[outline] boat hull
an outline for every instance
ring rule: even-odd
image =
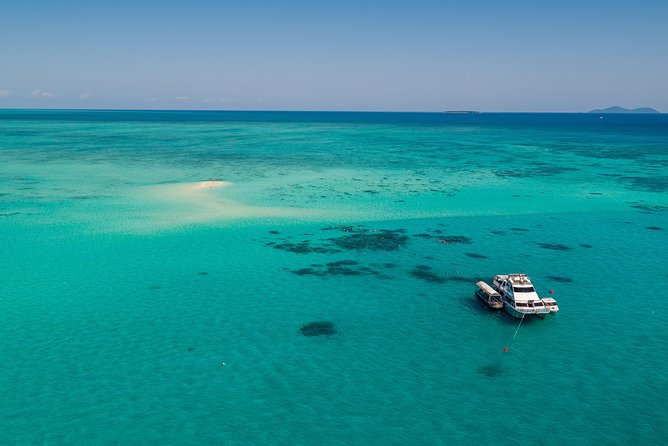
[[[513,317],[519,319],[523,317],[531,316],[535,316],[540,318],[544,318],[551,313],[549,311],[537,312],[522,312],[517,310],[510,305],[506,304],[504,306],[505,311]]]
[[[524,317],[525,313],[520,312],[516,310],[511,306],[506,304],[504,307],[505,311],[513,317],[518,319]]]
[[[482,292],[475,292],[476,295],[480,301],[490,308],[499,310],[503,308],[504,304],[501,302],[492,299],[488,299]]]

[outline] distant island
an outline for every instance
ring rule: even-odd
[[[621,107],[617,106],[613,106],[605,109],[598,109],[592,110],[588,113],[596,113],[600,114],[613,113],[623,113],[644,114],[656,114],[660,112],[652,108],[646,107],[637,108],[633,109],[628,109]]]
[[[479,111],[461,110],[453,110],[449,111],[444,111],[444,113],[451,114],[477,114],[481,113]]]

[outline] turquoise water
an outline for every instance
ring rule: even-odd
[[[665,444],[668,440],[665,394],[668,389],[668,253],[668,116],[499,114],[472,115],[352,113],[18,111],[0,110],[0,360],[0,432],[3,444],[274,444],[283,445],[340,444]],[[506,314],[489,311],[473,298],[474,280],[512,272],[528,272],[543,297],[552,289],[562,311],[544,320],[526,320],[520,325]],[[299,328],[313,321],[332,321],[336,334],[305,337]]]

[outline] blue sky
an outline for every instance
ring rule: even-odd
[[[65,1],[3,0],[0,12],[0,108],[99,108],[436,111],[459,109],[494,111],[580,111],[612,105],[631,107],[650,106],[668,113],[668,1],[479,1],[475,0],[337,1],[177,1],[167,0]]]

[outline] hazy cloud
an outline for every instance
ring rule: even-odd
[[[31,92],[30,96],[31,96],[35,98],[45,98],[50,99],[56,97],[56,94],[52,92],[47,91],[43,91],[40,89],[36,89]]]
[[[241,100],[237,98],[209,98],[204,100],[204,102],[209,103],[217,103],[234,102],[238,102]]]
[[[8,97],[10,92],[10,90],[8,90],[0,89],[0,97]]]
[[[89,94],[87,93],[83,93],[78,97],[81,99],[85,99],[89,97]]]
[[[182,101],[188,100],[191,98],[187,96],[178,96],[174,99]]]

